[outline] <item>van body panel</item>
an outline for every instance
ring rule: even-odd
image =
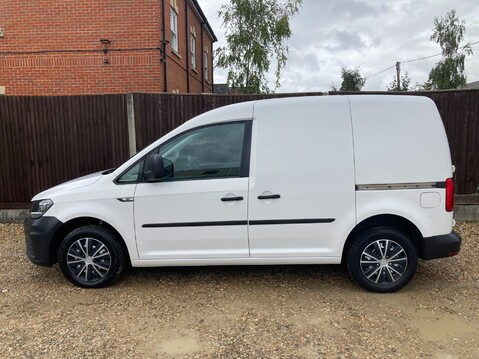
[[[52,216],[65,223],[78,218],[94,218],[105,222],[112,226],[122,237],[128,250],[131,260],[139,259],[137,250],[133,210],[133,202],[121,202],[119,198],[133,197],[136,186],[136,184],[131,184],[119,186],[113,184],[114,174],[101,176],[93,186],[73,188],[69,190],[60,192],[53,196],[49,197],[53,199],[54,204],[47,213],[47,216]]]
[[[248,178],[217,179],[151,183],[142,183],[138,184],[135,195],[135,218],[137,239],[139,255],[141,260],[160,259],[182,259],[249,257],[247,225]],[[228,196],[240,196],[245,199],[241,201],[222,202],[222,198]]]
[[[249,200],[249,240],[251,257],[301,257],[340,256],[342,251],[340,238],[344,237],[344,231],[356,223],[354,168],[351,123],[348,101],[344,96],[333,98],[310,98],[274,100],[259,102],[255,105],[253,132]],[[280,195],[278,199],[259,199],[270,195]],[[314,223],[300,223],[309,221]]]
[[[452,212],[445,212],[445,189],[437,190],[440,196],[440,205],[436,207],[424,208],[421,205],[421,195],[428,192],[426,190],[391,190],[369,191],[356,191],[356,198],[357,219],[358,223],[377,215],[388,214],[396,215],[407,219],[417,227],[423,237],[446,234],[451,233],[452,221],[453,217]]]
[[[102,178],[102,172],[95,173],[80,177],[70,181],[68,181],[53,187],[39,193],[31,199],[34,200],[45,198],[50,198],[52,194],[53,196],[61,192],[64,192],[72,190],[76,190],[83,187],[87,187],[92,185],[96,182]]]
[[[413,183],[443,181],[452,176],[451,158],[446,133],[439,114],[433,101],[425,97],[409,96],[349,96],[352,118],[354,138],[356,173],[356,184],[380,184]]]

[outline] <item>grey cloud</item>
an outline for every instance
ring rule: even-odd
[[[318,92],[323,91],[323,89],[328,87],[330,84],[325,82],[320,76],[308,74],[308,75],[298,71],[293,71],[285,73],[283,77],[281,91],[286,92],[291,92],[293,88],[294,91],[301,92],[309,92],[307,91]]]
[[[415,0],[412,2],[406,2],[400,5],[400,7],[398,13],[413,15],[416,14],[424,8],[428,6],[430,2],[429,0]]]
[[[288,57],[288,62],[293,64],[297,67],[301,67],[305,70],[312,71],[320,71],[321,65],[326,62],[322,59],[318,59],[318,54],[316,53],[310,52],[293,47],[290,50]]]
[[[348,50],[358,50],[367,46],[365,43],[357,32],[351,32],[343,30],[336,30],[332,32],[330,37],[333,39],[333,45],[325,46],[325,48],[332,52]]]
[[[365,18],[379,15],[384,13],[390,9],[390,5],[388,5],[384,2],[374,4],[366,1],[337,0],[333,2],[333,12],[335,15],[339,15],[357,18]]]
[[[319,71],[320,67],[319,66],[318,60],[315,54],[311,53],[309,53],[305,55],[303,59],[305,67],[310,70],[313,71]]]
[[[376,47],[381,45],[382,43],[382,39],[379,37],[375,37],[372,41],[372,46]]]

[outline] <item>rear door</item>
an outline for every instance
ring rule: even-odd
[[[352,133],[348,98],[338,97],[336,98],[309,98],[288,100],[280,103],[268,102],[260,102],[255,105],[249,204],[249,236],[251,257],[341,257],[342,246],[348,231],[355,222],[355,189]]]

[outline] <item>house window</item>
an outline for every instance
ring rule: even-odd
[[[204,54],[204,77],[206,81],[209,81],[209,74],[208,57],[208,51],[205,47]]]
[[[171,36],[171,45],[173,50],[177,53],[178,53],[178,15],[177,10],[173,7],[171,7],[170,12],[170,16]]]
[[[196,37],[193,31],[191,33],[191,40],[190,44],[191,50],[191,66],[193,70],[196,70]]]

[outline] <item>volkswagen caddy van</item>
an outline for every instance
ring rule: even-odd
[[[415,274],[419,257],[426,260],[457,255],[462,240],[453,230],[453,168],[445,130],[434,102],[428,98],[413,96],[367,96],[357,95],[290,98],[255,101],[227,106],[197,116],[147,147],[117,168],[83,177],[49,189],[35,196],[25,226],[27,255],[34,264],[50,266],[57,262],[63,273],[74,284],[84,287],[102,287],[115,281],[128,263],[134,267],[179,266],[310,264],[346,264],[352,278],[367,291],[392,292],[405,286]]]

